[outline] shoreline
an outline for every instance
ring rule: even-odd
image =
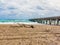
[[[38,25],[40,23],[34,22],[0,22],[0,24],[26,24],[31,25],[29,24],[36,25],[34,24]]]

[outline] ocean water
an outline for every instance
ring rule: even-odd
[[[0,20],[0,24],[14,24],[18,23],[23,24],[38,24],[36,22],[32,22],[26,19],[7,19],[3,20]]]
[[[0,22],[3,22],[1,23],[6,22],[32,22],[28,20],[18,19],[6,19],[4,20],[0,20]]]

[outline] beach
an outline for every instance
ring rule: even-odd
[[[0,45],[60,45],[60,26],[55,26],[57,25],[53,26],[55,25],[50,25],[36,24],[37,25],[33,24],[29,25],[31,24],[0,24]],[[32,28],[32,26],[33,26],[33,27]]]

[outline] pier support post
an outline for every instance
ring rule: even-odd
[[[42,19],[40,23],[42,24]]]
[[[57,23],[56,25],[59,25],[59,19],[56,19]]]
[[[50,18],[49,23],[51,26],[51,20]]]
[[[44,20],[42,20],[42,24],[44,24]]]
[[[46,19],[46,23],[47,25],[47,21]]]
[[[43,24],[43,20],[41,20],[42,25]]]
[[[56,25],[56,21],[54,19],[54,25]]]

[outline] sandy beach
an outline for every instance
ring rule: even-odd
[[[0,45],[60,45],[60,26],[48,25],[34,25],[30,26],[32,25],[28,25],[24,24],[26,25],[22,24],[0,24]],[[31,27],[33,26],[33,28]]]

